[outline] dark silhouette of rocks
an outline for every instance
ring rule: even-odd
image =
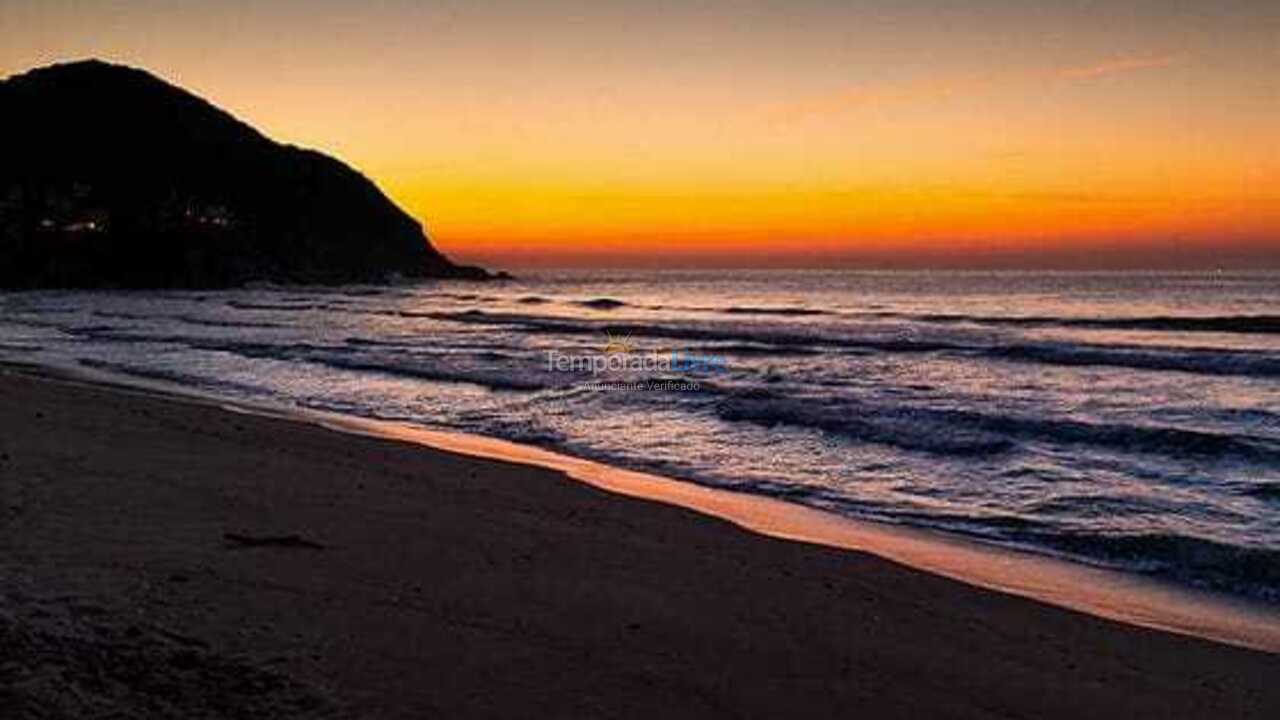
[[[329,284],[386,281],[398,278],[492,278],[481,268],[455,265],[433,247],[419,224],[396,206],[369,180],[342,162],[318,152],[276,143],[213,105],[144,71],[92,60],[44,67],[0,81],[0,287],[225,287],[256,281]]]

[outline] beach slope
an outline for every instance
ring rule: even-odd
[[[859,553],[764,537],[684,509],[610,494],[549,470],[464,457],[401,442],[349,435],[295,421],[250,415],[192,402],[0,371],[0,703],[7,717],[471,717],[1264,718],[1280,713],[1280,657],[1121,624],[970,586]]]

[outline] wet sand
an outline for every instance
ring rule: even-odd
[[[199,403],[0,370],[0,706],[18,717],[868,717],[881,718],[1274,717],[1280,710],[1280,656],[1127,625],[968,585],[862,553],[767,537],[680,507],[612,494],[547,469],[467,457],[397,441],[347,434],[287,419],[246,415]]]

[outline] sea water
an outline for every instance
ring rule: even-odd
[[[502,438],[717,487],[766,495],[856,517],[930,528],[1280,604],[1280,275],[1264,273],[967,273],[963,272],[735,271],[542,271],[500,283],[429,282],[388,287],[259,287],[229,291],[37,292],[0,294],[0,360],[92,369],[125,377],[169,381],[232,400],[323,410]]]

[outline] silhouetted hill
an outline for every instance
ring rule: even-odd
[[[485,278],[482,269],[455,265],[432,247],[419,224],[393,204],[372,182],[341,162],[318,152],[278,144],[216,107],[141,70],[94,61],[48,66],[0,82],[0,287],[218,287],[257,281],[312,283],[379,282],[395,276]]]

